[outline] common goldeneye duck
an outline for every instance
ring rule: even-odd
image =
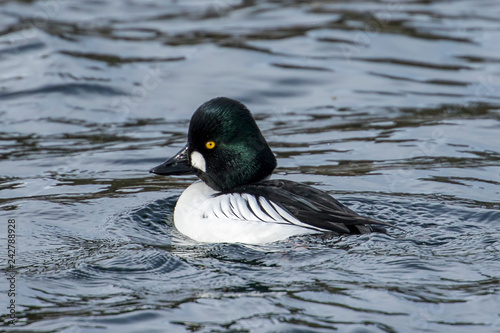
[[[201,180],[190,185],[181,195],[176,204],[174,212],[174,224],[180,232],[197,241],[257,244],[272,242],[285,239],[291,236],[329,232],[339,234],[363,234],[372,232],[372,225],[392,226],[390,224],[358,215],[326,193],[307,185],[287,180],[268,180],[277,164],[275,157],[248,109],[240,102],[228,98],[220,97],[206,102],[197,109],[190,121],[187,145],[174,156],[149,171],[159,175],[175,175],[196,174]]]

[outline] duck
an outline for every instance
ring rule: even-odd
[[[285,240],[293,236],[316,234],[338,235],[367,234],[376,231],[385,231],[384,226],[390,227],[394,225],[375,219],[361,216],[345,206],[325,192],[305,184],[283,179],[271,179],[272,174],[277,165],[277,160],[248,108],[239,101],[225,97],[217,97],[204,103],[195,111],[190,120],[186,145],[176,154],[159,165],[151,169],[150,173],[163,176],[196,175],[199,179],[184,190],[175,204],[173,218],[175,227],[181,233],[195,241],[205,243],[225,243],[264,244]]]

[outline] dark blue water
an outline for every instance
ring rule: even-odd
[[[17,332],[354,332],[500,332],[500,199],[500,2],[495,0],[429,1],[89,1],[0,1],[0,243],[2,331]],[[326,191],[357,212],[404,227],[406,234],[376,234],[336,238],[306,236],[263,246],[231,244],[199,244],[184,237],[173,226],[172,211],[179,194],[196,178],[152,176],[147,171],[184,145],[190,116],[200,104],[218,95],[242,100],[252,111],[278,159],[277,176],[313,185]],[[8,297],[8,219],[16,220],[16,297]],[[16,324],[9,326],[8,307],[12,298],[16,303]]]

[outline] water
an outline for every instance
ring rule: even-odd
[[[0,6],[0,62],[1,202],[2,330],[14,332],[331,332],[500,332],[500,150],[498,140],[500,125],[500,2],[495,0],[431,1],[122,1],[48,1],[3,1]],[[368,235],[338,238],[302,237],[263,246],[228,244],[198,244],[179,234],[173,226],[172,213],[176,198],[195,178],[152,176],[147,171],[177,151],[185,142],[189,117],[200,104],[218,95],[242,100],[253,112],[278,159],[277,176],[314,185],[360,213],[394,223],[406,230],[406,235]],[[16,326],[8,326],[7,230],[8,219],[16,219]]]

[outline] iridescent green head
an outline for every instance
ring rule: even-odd
[[[219,97],[206,102],[197,109],[191,119],[188,136],[188,145],[175,156],[151,171],[158,174],[183,174],[196,172],[199,178],[212,188],[219,191],[225,191],[238,186],[259,181],[271,175],[276,165],[276,159],[258,127],[250,112],[242,103],[228,98]]]

